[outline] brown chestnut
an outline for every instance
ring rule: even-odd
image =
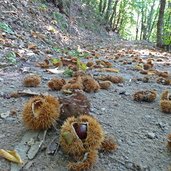
[[[87,135],[87,124],[81,123],[82,124],[74,123],[73,126],[75,130],[76,133],[81,140],[86,139]]]

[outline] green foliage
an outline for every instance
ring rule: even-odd
[[[62,50],[58,47],[54,47],[52,48],[55,52],[60,53],[61,51]]]
[[[73,73],[73,70],[72,70],[68,68],[66,68],[63,74],[64,74],[65,76],[72,77]]]
[[[38,7],[40,11],[47,11],[48,10],[47,5],[43,4],[39,4],[41,5]]]
[[[70,51],[68,51],[68,55],[72,56],[73,57],[81,58],[85,58],[90,55],[88,52],[79,52],[78,50],[74,50],[74,49]]]
[[[50,60],[52,64],[55,64],[61,61],[60,59],[56,58],[51,58]]]
[[[10,52],[6,54],[5,57],[11,64],[16,64],[16,54],[14,52]]]
[[[1,30],[7,33],[13,34],[14,33],[10,26],[7,24],[3,22],[0,22],[0,30]]]
[[[79,69],[79,70],[86,71],[87,70],[87,66],[84,62],[83,64],[78,58],[77,60],[77,65]]]
[[[56,20],[56,21],[59,25],[62,30],[64,31],[68,28],[68,24],[67,21],[63,15],[57,12],[53,12],[53,19]]]

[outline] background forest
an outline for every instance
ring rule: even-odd
[[[157,45],[160,47],[171,44],[171,0],[115,0],[82,0],[82,2],[92,6],[100,20],[107,25],[106,29],[109,31],[110,30],[117,32],[122,37],[128,40],[146,40],[152,42],[157,42]]]

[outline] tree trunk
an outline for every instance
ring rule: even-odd
[[[102,12],[103,4],[103,0],[100,0],[99,5],[99,11],[101,15]]]
[[[111,9],[111,6],[112,0],[109,0],[108,3],[106,12],[105,19],[107,22],[108,23]]]
[[[150,30],[152,29],[150,29],[152,25],[152,19],[154,14],[154,10],[155,0],[153,0],[153,3],[151,7],[150,12],[148,16],[147,25],[147,39],[148,41],[151,34]]]
[[[150,32],[150,34],[148,38],[149,41],[151,34],[154,27],[155,25],[156,27],[156,21],[158,14],[158,12],[156,12],[156,14],[154,18],[149,32]]]
[[[163,25],[164,21],[163,23],[164,13],[166,2],[166,0],[160,0],[160,4],[159,15],[157,25],[157,47],[162,47],[163,43],[162,39],[163,29]]]
[[[102,13],[103,15],[106,9],[107,4],[107,0],[104,0],[102,11]]]
[[[120,22],[122,10],[122,0],[119,7],[119,15],[118,13],[116,24],[114,22],[114,26],[113,26],[117,31],[118,29],[118,27]]]
[[[116,8],[119,1],[120,0],[115,0],[115,3],[113,7],[113,12],[109,20],[110,24],[110,26],[112,26],[114,17],[116,16]]]
[[[138,40],[139,27],[139,11],[138,13],[136,26],[136,40]]]

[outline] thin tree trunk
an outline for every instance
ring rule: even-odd
[[[122,0],[119,8],[119,14],[118,15],[116,24],[114,23],[115,24],[114,27],[117,31],[119,25],[122,11]]]
[[[158,12],[156,12],[156,14],[153,20],[149,33],[150,33],[149,36],[148,40],[149,40],[153,29],[156,23],[157,15],[158,17]]]
[[[108,23],[111,9],[111,6],[112,0],[109,0],[108,3],[106,12],[105,19],[107,22]]]
[[[154,12],[154,10],[155,0],[153,0],[153,4],[152,4],[148,18],[147,23],[147,40],[149,40],[149,37],[151,33],[150,34],[150,30],[152,23],[152,19]]]
[[[139,11],[138,13],[136,26],[136,40],[138,40],[139,27]]]
[[[104,0],[102,11],[102,13],[103,15],[105,11],[107,6],[107,0]]]
[[[110,24],[110,26],[112,26],[113,20],[116,15],[116,8],[119,1],[120,0],[115,0],[115,2],[113,8],[113,12],[109,20]]]
[[[157,25],[157,45],[158,47],[162,47],[163,43],[162,39],[163,29],[163,25],[164,21],[163,23],[164,13],[166,2],[166,0],[160,0],[160,4],[159,15]]]
[[[99,9],[100,15],[102,13],[103,1],[104,0],[100,0],[99,5]]]
[[[140,40],[142,40],[143,31],[144,27],[143,29],[144,25],[144,22],[143,24],[144,18],[144,10],[142,6],[141,12],[141,16],[142,14],[141,19],[141,29],[140,36]]]

